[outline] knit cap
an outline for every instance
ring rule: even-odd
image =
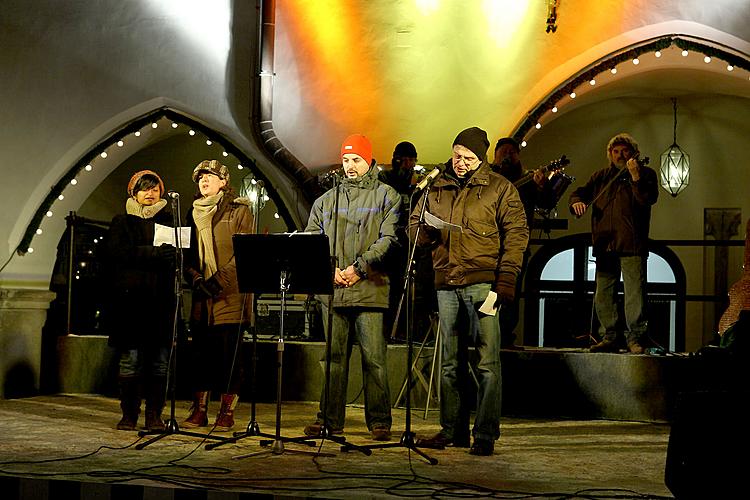
[[[485,161],[489,143],[487,133],[483,130],[477,127],[472,127],[466,129],[459,133],[453,143],[453,147],[458,144],[465,147],[474,153],[481,161]]]
[[[202,160],[195,168],[192,175],[193,182],[197,183],[201,173],[203,172],[213,174],[229,182],[230,176],[228,168],[217,160]]]
[[[354,134],[347,137],[344,141],[341,148],[341,158],[346,154],[355,154],[363,158],[369,166],[372,161],[372,146],[369,140],[364,135],[358,134]]]
[[[160,188],[160,196],[164,195],[165,189],[164,184],[162,180],[158,174],[151,170],[146,169],[135,173],[131,178],[128,183],[127,191],[129,196],[135,196],[136,193],[134,191],[136,185],[141,178],[142,177],[147,174],[154,176],[158,180],[158,184]]]
[[[410,142],[404,141],[397,144],[394,150],[393,155],[394,157],[409,158],[416,158],[418,155],[415,146]]]

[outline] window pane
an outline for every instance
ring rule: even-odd
[[[562,280],[573,281],[573,249],[569,249],[557,254],[548,261],[543,270],[541,276],[541,280]]]

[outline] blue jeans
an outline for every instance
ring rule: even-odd
[[[119,369],[119,376],[124,377],[130,377],[141,376],[145,378],[162,378],[167,376],[167,369],[169,352],[169,348],[165,347],[153,347],[146,349],[129,349],[120,352]]]
[[[625,336],[627,342],[637,342],[647,332],[648,324],[646,310],[647,256],[620,256],[612,254],[605,254],[596,257],[596,281],[595,308],[600,324],[599,332],[606,340],[614,340],[617,335],[617,324],[619,316],[616,300],[616,288],[622,272],[624,290],[624,310],[627,330]]]
[[[491,289],[490,283],[482,283],[449,290],[437,290],[437,296],[440,320],[441,360],[441,378],[440,421],[443,434],[450,439],[468,438],[470,409],[466,394],[469,387],[468,366],[468,352],[469,340],[473,340],[478,357],[476,368],[478,387],[476,398],[476,414],[472,433],[475,439],[496,440],[500,434],[500,420],[502,389],[500,354],[500,330],[497,316],[488,316],[478,311]],[[467,327],[458,330],[459,313],[464,313]]]
[[[387,377],[387,365],[386,360],[387,346],[383,328],[383,311],[355,308],[334,309],[332,316],[331,341],[330,378],[327,391],[325,381],[323,385],[318,421],[323,422],[325,412],[328,425],[332,430],[344,429],[349,366],[353,343],[360,343],[364,392],[365,417],[368,430],[380,426],[391,427],[392,422],[390,396]],[[324,303],[322,310],[324,332],[328,335],[328,307]]]

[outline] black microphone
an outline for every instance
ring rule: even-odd
[[[171,198],[172,199],[177,199],[181,196],[180,195],[178,192],[170,190],[170,191],[167,192],[167,197]]]
[[[443,172],[444,167],[441,165],[436,167],[423,178],[415,187],[415,193],[425,189],[429,185]]]

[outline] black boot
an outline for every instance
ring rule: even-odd
[[[140,395],[140,381],[138,376],[120,376],[118,380],[120,391],[120,405],[122,412],[122,417],[117,426],[117,430],[129,430],[131,431],[136,429],[138,417],[140,413],[141,398]]]
[[[151,379],[149,385],[146,390],[145,425],[147,430],[153,432],[164,431],[166,427],[162,417],[162,413],[165,403],[166,378],[161,377]]]

